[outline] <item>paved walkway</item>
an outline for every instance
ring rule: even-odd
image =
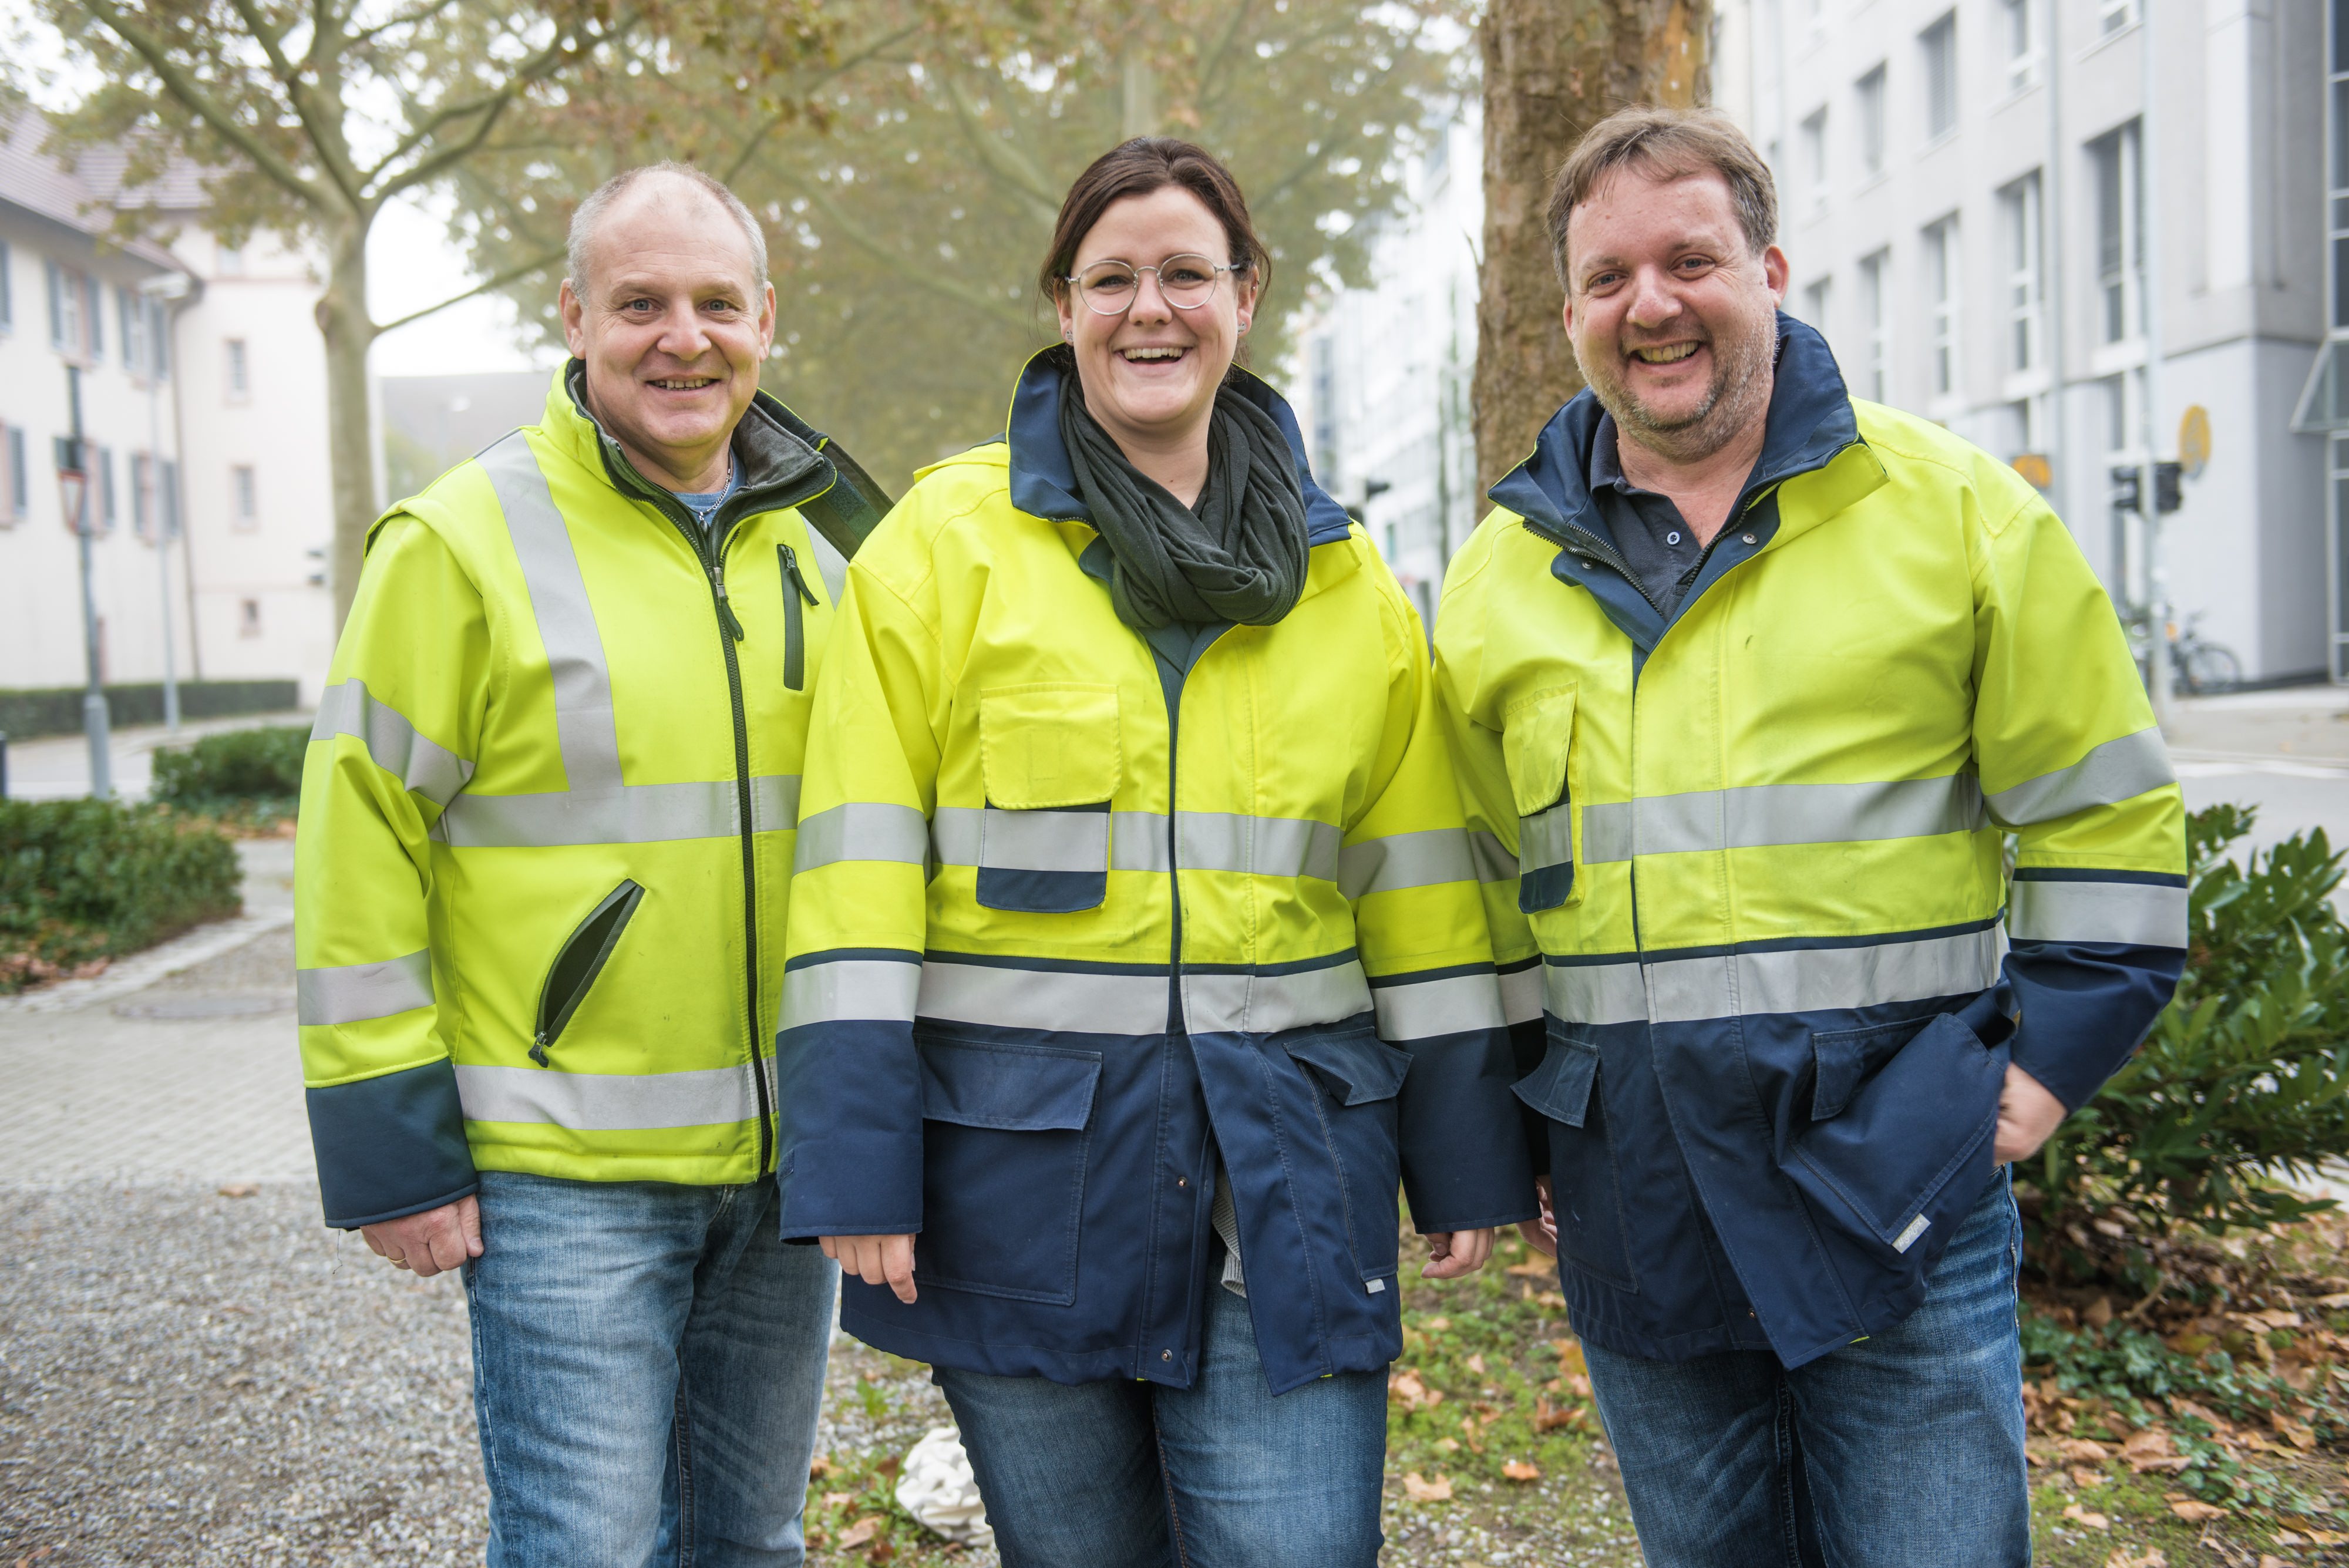
[[[151,784],[153,753],[166,746],[184,745],[209,734],[262,726],[308,723],[312,715],[295,711],[187,721],[175,734],[160,725],[126,727],[110,731],[109,748],[114,790],[124,800],[144,799]],[[88,793],[89,760],[86,736],[75,733],[9,742],[7,751],[7,794],[19,799],[72,798]]]

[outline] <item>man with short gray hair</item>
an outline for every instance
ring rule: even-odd
[[[1437,681],[1469,812],[1506,873],[1485,885],[1550,1216],[1528,1239],[1551,1251],[1648,1563],[1658,1568],[2020,1568],[2031,1554],[2015,1289],[2022,1232],[2005,1168],[2030,1157],[2129,1054],[2168,998],[2184,960],[2187,907],[2182,802],[2114,608],[2058,518],[2015,471],[1924,420],[1850,397],[1821,335],[1777,312],[1788,280],[1769,170],[1733,124],[1713,111],[1635,108],[1594,126],[1558,175],[1548,213],[1570,338],[1589,387],[1555,415],[1447,576],[1435,636]]]
[[[377,523],[307,753],[297,852],[297,942],[304,1067],[326,1219],[419,1277],[461,1268],[471,1321],[477,1420],[490,1488],[492,1568],[693,1563],[705,1568],[788,1568],[803,1561],[801,1515],[832,1321],[835,1266],[779,1238],[772,1045],[809,699],[831,622],[838,566],[888,503],[841,449],[758,389],[775,324],[760,227],[721,183],[670,163],[619,175],[579,205],[560,303],[572,358],[554,380],[543,418],[450,472]]]

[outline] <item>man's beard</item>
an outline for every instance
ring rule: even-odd
[[[1766,406],[1776,348],[1775,313],[1760,319],[1757,328],[1729,337],[1711,333],[1707,340],[1714,354],[1715,369],[1701,400],[1687,412],[1667,417],[1650,408],[1612,375],[1616,365],[1609,359],[1604,373],[1594,375],[1585,367],[1586,378],[1595,396],[1625,433],[1661,456],[1675,462],[1695,462],[1713,455],[1735,437],[1758,405]]]

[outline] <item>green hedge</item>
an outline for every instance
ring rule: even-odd
[[[235,915],[241,907],[239,859],[229,841],[163,807],[82,799],[43,802],[0,800],[0,994],[95,960],[120,955],[151,945],[202,921]]]
[[[198,719],[289,711],[298,707],[298,682],[289,680],[181,681],[180,693],[182,718]],[[76,732],[82,728],[83,688],[0,689],[0,733],[15,741]],[[118,726],[160,724],[165,719],[161,683],[110,685],[104,689],[111,723]]]
[[[159,750],[154,755],[151,799],[184,811],[213,815],[276,816],[294,815],[309,731],[305,726],[274,726],[222,732],[201,739],[189,747]]]

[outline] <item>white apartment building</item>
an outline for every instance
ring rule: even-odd
[[[1826,333],[1855,393],[1932,417],[2004,459],[2037,453],[2052,469],[2050,497],[2120,604],[2147,601],[2149,557],[2144,518],[2112,505],[2114,466],[2177,456],[2181,414],[2194,404],[2208,410],[2209,463],[2160,527],[2170,602],[2260,680],[2349,672],[2333,658],[2340,569],[2328,570],[2323,442],[2294,419],[2326,327],[2323,104],[2349,0],[1724,0],[1723,36],[1744,44],[1722,67],[1723,101],[1765,151],[1776,174],[1792,279],[1787,308]]]
[[[332,532],[322,356],[312,310],[320,291],[307,257],[259,236],[234,251],[204,230],[201,183],[184,171],[123,194],[119,156],[85,153],[70,171],[40,151],[45,122],[26,112],[0,139],[0,688],[75,686],[85,679],[76,542],[64,521],[55,444],[67,433],[67,367],[78,368],[89,460],[102,677],[110,683],[160,680],[166,602],[180,679],[299,679],[305,701],[316,700],[332,651],[333,614],[322,553]],[[141,231],[169,234],[169,244],[109,238],[117,195],[149,214]]]

